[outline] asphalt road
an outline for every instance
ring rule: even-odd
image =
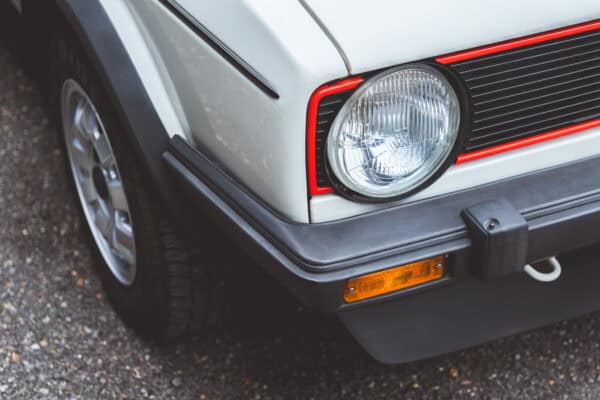
[[[478,398],[482,399],[549,398],[600,399],[600,315],[596,314],[436,359],[395,367],[380,365],[371,360],[333,319],[305,311],[279,293],[266,290],[262,300],[239,295],[234,284],[222,321],[194,343],[161,348],[142,341],[126,328],[112,311],[94,274],[87,239],[68,184],[57,139],[38,91],[15,57],[0,43],[0,398],[38,398],[277,399],[419,399]],[[583,259],[599,253],[599,248],[577,256]]]

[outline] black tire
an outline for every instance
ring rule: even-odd
[[[98,270],[107,296],[122,319],[139,334],[146,338],[162,342],[184,339],[202,332],[208,312],[208,289],[205,266],[192,262],[188,252],[169,221],[157,194],[136,154],[111,102],[96,72],[84,54],[79,44],[68,38],[67,34],[52,40],[52,53],[55,57],[51,65],[50,102],[57,105],[57,119],[60,136],[64,139],[60,101],[63,84],[68,79],[73,79],[81,86],[93,103],[105,127],[119,168],[131,214],[136,246],[136,277],[131,287],[121,284],[110,271],[95,243],[91,234],[88,235],[98,261]],[[82,219],[86,221],[81,207]]]

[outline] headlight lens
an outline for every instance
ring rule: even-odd
[[[399,196],[414,190],[431,178],[446,161],[457,140],[460,122],[460,107],[458,98],[452,86],[440,72],[428,65],[416,64],[397,68],[374,77],[360,88],[346,103],[334,121],[328,137],[327,151],[331,169],[342,184],[353,191],[367,197],[380,198]]]

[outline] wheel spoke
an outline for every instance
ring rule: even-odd
[[[120,180],[116,180],[114,181],[108,181],[107,184],[110,200],[114,209],[121,211],[128,211],[128,206],[126,197],[123,186]]]
[[[84,198],[87,203],[92,203],[96,201],[98,196],[93,180],[91,176],[85,176],[81,175],[79,179],[80,179],[80,186],[82,194]]]
[[[84,141],[90,141],[93,135],[98,129],[97,123],[93,114],[93,110],[91,110],[87,104],[79,104],[76,108],[74,114],[74,130],[77,136]]]
[[[134,238],[131,225],[118,215],[117,215],[115,219],[113,238],[113,246],[122,259],[132,265],[135,261],[135,247]]]
[[[94,222],[97,228],[100,232],[104,238],[110,242],[114,223],[112,214],[107,208],[104,204],[100,203],[97,208],[94,218]]]
[[[73,116],[73,131],[76,135],[77,138],[88,139],[85,131],[83,127],[84,107],[79,104],[75,109]]]
[[[114,161],[112,152],[110,144],[107,137],[104,133],[100,132],[96,132],[94,135],[94,148],[97,154],[101,165],[108,167],[112,167]]]
[[[94,166],[94,162],[93,155],[91,150],[91,146],[86,146],[86,143],[82,141],[77,137],[73,137],[71,148],[72,149],[71,154],[73,162],[76,166],[83,170],[87,171],[91,170]]]

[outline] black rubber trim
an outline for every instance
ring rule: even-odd
[[[159,0],[161,4],[165,7],[186,25],[190,29],[205,41],[208,45],[225,59],[237,70],[268,96],[274,99],[281,98],[272,85],[258,72],[224,43],[215,36],[212,32],[175,2],[171,0]]]
[[[254,260],[282,283],[307,306],[326,312],[333,312],[341,308],[352,307],[343,303],[343,291],[346,280],[354,276],[386,268],[392,263],[398,263],[394,258],[365,264],[337,271],[322,273],[306,270],[303,263],[291,255],[277,238],[273,236],[257,222],[264,214],[250,216],[238,203],[230,198],[227,191],[220,191],[221,184],[226,182],[233,183],[225,175],[214,175],[215,180],[201,179],[171,152],[166,152],[163,157],[174,173],[175,179],[181,186],[181,195],[189,200],[184,208],[187,212],[186,220],[190,227],[205,225],[207,215],[226,233],[228,238],[242,247]],[[435,282],[407,290],[395,296],[411,295],[431,288],[449,284],[453,281],[447,277]],[[461,240],[451,244],[455,259],[469,245],[469,241]],[[433,246],[429,250],[432,256],[443,253],[443,249]],[[265,211],[279,219],[255,199],[250,199]],[[236,199],[248,205],[246,195],[251,196],[245,190],[242,198]],[[372,301],[382,301],[387,298],[383,296]],[[419,260],[422,253],[413,256]]]
[[[179,199],[172,195],[177,191],[162,160],[162,155],[168,147],[170,139],[129,56],[102,5],[98,1],[57,0],[57,5],[78,38],[88,56],[98,73],[121,122],[147,172],[172,216],[178,219]]]
[[[461,216],[462,211],[474,205],[499,198],[506,198],[528,221],[531,231],[542,227],[539,222],[545,218],[552,218],[561,212],[574,213],[581,205],[600,201],[600,158],[592,158],[557,167],[438,197],[402,205],[338,221],[316,224],[301,224],[290,221],[271,210],[252,194],[228,176],[226,172],[180,138],[176,137],[172,140],[170,153],[195,176],[208,184],[267,239],[306,271],[321,273],[341,270],[391,257],[407,262],[414,262],[416,257],[433,255],[430,248],[438,246],[439,254],[450,253],[470,244],[467,226]],[[533,260],[546,255],[543,240],[539,246],[533,234],[528,259]],[[577,246],[584,238],[576,231],[562,247],[556,242],[557,251],[572,242]],[[553,241],[553,237],[543,239]]]

